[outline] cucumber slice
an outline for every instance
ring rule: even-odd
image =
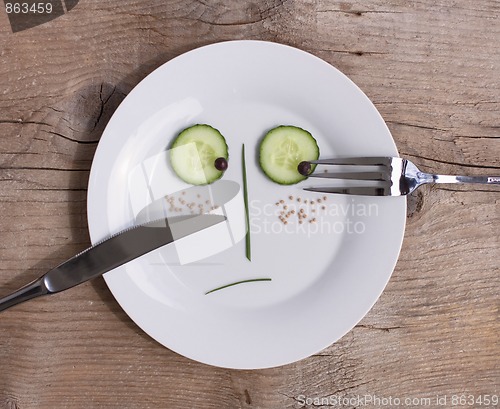
[[[216,129],[206,124],[198,124],[185,129],[176,137],[171,146],[170,156],[171,164],[174,170],[179,177],[186,182],[195,185],[199,185],[210,184],[222,177],[223,171],[218,170],[215,166],[215,159],[222,158],[228,159],[228,147],[225,139],[221,133]]]
[[[299,173],[297,168],[300,162],[304,161],[317,160],[319,157],[319,148],[315,139],[307,130],[293,126],[279,126],[267,132],[260,145],[260,165],[265,174],[272,180],[277,183],[284,185],[288,185],[295,184],[307,178]]]

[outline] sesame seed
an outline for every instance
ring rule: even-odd
[[[197,198],[201,198],[201,195],[199,194],[197,194]]]
[[[280,200],[279,203],[282,204],[284,203],[284,200]]]
[[[285,205],[284,208],[284,210],[287,210],[288,208],[289,207]]]
[[[311,200],[311,204],[314,205],[315,203],[316,202]]]
[[[295,210],[291,210],[291,214],[295,214]]]
[[[299,212],[300,213],[304,213],[304,209],[302,207]]]
[[[290,195],[289,198],[289,200],[293,200],[294,198],[294,197]]]
[[[278,206],[279,206],[279,202],[276,202],[275,205]]]
[[[284,223],[286,225],[289,223],[285,220]]]
[[[326,206],[322,206],[322,209],[325,210],[326,208]]]
[[[187,193],[184,191],[183,190],[182,195],[185,195]]]
[[[319,199],[317,200],[319,204],[320,203],[322,202],[322,199]]]
[[[316,212],[316,209],[312,209],[312,212]]]
[[[323,199],[324,200],[326,201],[327,200],[327,196],[324,196]]]
[[[299,220],[299,224],[302,224],[304,222],[301,220]]]
[[[301,202],[301,198],[300,197],[296,199],[298,200],[296,201]]]
[[[305,203],[307,204],[308,202],[307,198],[304,202]]]
[[[211,201],[207,200],[206,199],[205,204],[209,204],[210,202]]]

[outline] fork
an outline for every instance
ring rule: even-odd
[[[307,177],[343,180],[358,180],[358,185],[350,186],[328,186],[308,187],[303,189],[315,192],[370,196],[400,196],[410,194],[421,185],[430,183],[465,184],[475,184],[500,185],[500,176],[460,176],[429,174],[420,171],[415,164],[406,159],[397,157],[360,157],[356,158],[338,158],[310,161],[299,164],[299,171]],[[343,170],[332,172],[311,172],[312,165],[353,165],[359,167],[367,167],[361,171],[354,171],[348,172]],[[360,180],[364,185],[359,185]]]

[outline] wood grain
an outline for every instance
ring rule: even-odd
[[[136,84],[152,70],[177,55],[204,44],[233,39],[261,39],[293,45],[321,57],[351,77],[375,103],[392,132],[400,153],[433,173],[500,174],[500,1],[398,1],[257,0],[252,2],[186,0],[81,1],[71,12],[46,24],[12,34],[6,14],[0,11],[0,291],[8,293],[89,245],[86,216],[86,190],[92,158],[103,129],[117,106]],[[255,371],[236,371],[205,366],[182,357],[161,346],[144,334],[120,309],[101,278],[62,294],[24,304],[0,314],[0,408],[299,408],[303,398],[368,395],[405,398],[447,396],[449,405],[452,394],[499,394],[500,367],[499,320],[500,197],[498,189],[440,186],[421,190],[410,198],[405,242],[395,272],[380,300],[362,322],[341,340],[315,356],[284,367]],[[328,407],[320,402],[305,407]]]

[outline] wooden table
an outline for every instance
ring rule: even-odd
[[[93,155],[103,129],[117,106],[137,83],[159,65],[184,52],[209,43],[233,39],[262,39],[295,46],[317,55],[343,71],[372,99],[390,128],[401,155],[411,158],[429,172],[500,175],[500,5],[499,1],[421,0],[417,2],[277,0],[236,1],[82,0],[72,11],[43,25],[13,33],[4,10],[0,14],[0,295],[10,292],[89,245],[86,215],[87,182]],[[226,370],[199,364],[166,349],[144,334],[122,311],[101,278],[70,291],[17,306],[0,314],[0,408],[275,408],[326,407],[338,397],[350,399],[335,407],[376,407],[369,399],[387,399],[377,407],[398,407],[395,398],[418,407],[437,407],[446,398],[446,407],[488,407],[485,395],[500,394],[499,323],[500,194],[498,189],[444,186],[423,189],[409,199],[406,236],[397,267],[382,297],[362,322],[335,344],[308,359],[279,368],[251,371]],[[451,401],[465,394],[464,405]],[[471,396],[483,402],[467,405]]]

